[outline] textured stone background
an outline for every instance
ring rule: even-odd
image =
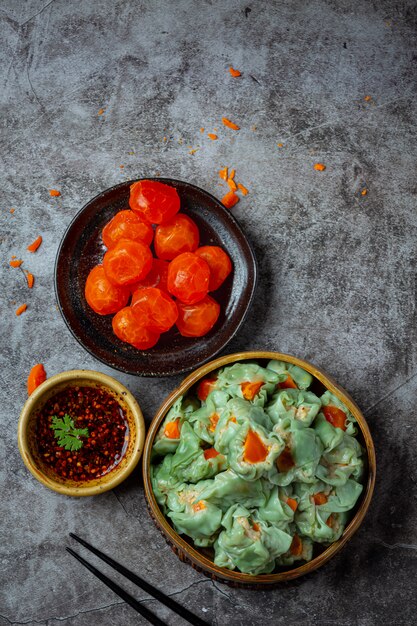
[[[1,376],[0,624],[103,626],[146,623],[64,552],[70,530],[81,533],[215,624],[360,624],[412,624],[416,612],[415,578],[417,573],[416,424],[417,361],[415,305],[416,227],[416,2],[348,0],[218,1],[132,1],[0,0],[1,43],[0,72],[2,181],[0,211],[1,281]],[[52,271],[58,243],[68,223],[88,198],[125,179],[160,174],[190,181],[221,197],[217,170],[226,164],[251,191],[233,210],[255,247],[262,273],[257,301],[244,328],[226,350],[265,348],[291,352],[323,367],[345,386],[364,410],[375,439],[379,469],[375,498],[362,528],[347,547],[322,570],[272,592],[237,591],[211,581],[179,562],[164,542],[146,512],[139,472],[118,489],[96,498],[72,500],[47,491],[25,470],[16,446],[16,423],[26,396],[25,379],[32,364],[42,360],[49,375],[81,366],[113,374],[135,393],[148,419],[179,379],[149,380],[124,376],[97,363],[73,340],[55,306]],[[20,271],[7,266],[12,253],[22,257],[37,279],[30,293]],[[27,254],[25,246],[41,232],[45,241],[36,255]],[[221,126],[224,114],[242,126],[238,134]],[[218,128],[219,141],[210,141],[200,130]],[[239,80],[228,76],[230,64],[244,72]],[[18,319],[13,312],[25,300],[29,310]],[[323,174],[312,169],[317,160],[328,166]],[[59,199],[49,197],[50,187],[62,191]],[[172,625],[182,622],[161,610]]]

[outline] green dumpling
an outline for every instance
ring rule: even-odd
[[[352,510],[356,504],[357,501],[363,490],[363,485],[352,479],[348,479],[345,484],[336,486],[330,491],[327,502],[321,505],[320,508],[323,511],[327,511],[331,513],[340,512],[346,512]]]
[[[310,561],[313,556],[313,542],[310,538],[298,535],[296,532],[296,526],[292,525],[293,527],[290,532],[293,536],[293,541],[288,551],[276,559],[277,566],[290,566],[299,561]]]
[[[187,506],[195,503],[201,499],[201,494],[212,481],[210,480],[202,480],[196,484],[178,483],[170,488],[167,494],[167,499],[166,501],[168,509],[175,512],[183,512]]]
[[[269,573],[274,570],[276,557],[288,550],[292,541],[291,535],[273,526],[268,526],[264,521],[255,521],[250,511],[241,505],[233,505],[223,517],[222,524],[225,529],[219,535],[214,545],[215,553],[215,564],[232,570],[237,568],[242,572],[252,574]]]
[[[188,421],[193,425],[194,431],[199,438],[211,445],[214,445],[214,434],[219,418],[220,413],[224,410],[230,397],[228,394],[222,391],[214,391],[209,394],[203,406],[188,415]]]
[[[293,422],[289,435],[286,439],[286,446],[274,465],[268,474],[270,482],[282,486],[289,485],[292,481],[297,481],[305,483],[312,483],[316,481],[316,472],[322,453],[323,447],[319,439],[312,428],[301,428]]]
[[[292,364],[277,360],[272,360],[267,363],[267,368],[278,374],[280,378],[279,382],[284,384],[291,385],[289,378],[297,385],[298,389],[307,390],[310,386],[313,380],[313,376],[300,367]]]
[[[216,534],[220,527],[223,514],[221,509],[207,501],[199,500],[197,502],[191,503],[187,503],[183,512],[170,511],[168,515],[172,521],[175,529],[179,534],[184,534],[192,538],[197,546],[208,546],[213,544],[215,539]]]
[[[331,423],[327,421],[323,413],[321,411],[317,416],[314,422],[313,427],[321,441],[323,445],[325,451],[330,451],[336,447],[340,444],[343,438],[343,430],[339,428],[335,428]]]
[[[248,481],[240,477],[232,470],[229,469],[216,475],[214,479],[210,480],[204,481],[205,485],[200,494],[201,499],[207,500],[220,507],[223,511],[227,511],[233,504],[238,503],[248,508],[253,508],[266,505],[267,496],[263,489],[261,481]]]
[[[180,441],[180,435],[182,424],[187,418],[197,407],[196,404],[199,403],[192,398],[185,398],[181,395],[168,412],[156,436],[152,451],[152,458],[170,453],[174,453],[178,446]]]
[[[256,405],[263,406],[267,402],[268,396],[273,393],[279,380],[279,376],[271,370],[262,367],[255,363],[249,362],[240,362],[224,368],[219,372],[216,384],[216,388],[225,390],[231,395],[235,397],[244,399]]]
[[[269,491],[270,484],[269,481],[263,480],[264,487],[268,489],[269,495],[265,505],[258,508],[258,515],[259,519],[287,531],[289,525],[294,519],[294,509],[298,506],[297,497],[292,495],[292,487],[281,487],[275,486]]]
[[[151,472],[150,474],[153,491],[156,499],[159,505],[164,508],[167,502],[167,499],[169,492],[180,484],[180,482],[176,475],[172,474],[172,463],[173,455],[169,454],[164,457],[164,458],[161,464],[157,465],[158,466],[151,465]]]
[[[228,466],[226,457],[222,454],[220,454],[213,448],[204,450],[200,450],[199,454],[190,462],[188,466],[179,468],[176,472],[178,477],[185,482],[193,483],[197,483],[202,480],[211,478],[220,472],[226,470]]]
[[[295,521],[300,534],[304,535],[319,543],[328,544],[338,540],[342,534],[347,520],[347,513],[343,512],[337,513],[330,513],[326,511],[321,511],[313,503],[307,510],[297,512],[295,516]]]
[[[214,433],[214,444],[217,450],[224,454],[228,454],[230,445],[242,425],[248,424],[255,428],[259,426],[263,427],[266,431],[271,430],[272,426],[271,420],[261,407],[256,406],[245,400],[240,398],[233,398],[227,402],[227,405],[221,414]]]
[[[357,434],[357,430],[355,426],[356,422],[355,418],[350,412],[346,406],[339,399],[339,398],[327,390],[321,397],[322,407],[322,411],[327,418],[326,407],[334,407],[338,409],[344,413],[346,417],[345,426],[344,431],[345,429],[346,433],[352,436]],[[329,419],[331,422],[331,418],[329,415]]]
[[[197,458],[197,457],[201,451],[201,441],[187,420],[182,424],[179,444],[173,456],[172,463],[172,472],[178,476],[180,471],[187,468],[192,461]]]
[[[302,425],[307,427],[311,425],[321,407],[321,401],[315,394],[309,391],[303,391],[296,389],[284,389],[275,393],[265,410],[274,424],[278,424],[283,418],[290,418],[298,421]]]
[[[299,505],[295,515],[295,522],[300,533],[320,543],[327,543],[335,541],[340,537],[344,529],[347,517],[346,512],[354,507],[361,491],[355,485],[361,486],[351,480],[352,484],[347,487],[333,488],[320,481],[316,481],[313,485],[299,484],[295,485],[295,491],[299,499]],[[336,489],[342,489],[340,493],[336,494]]]
[[[361,479],[363,472],[362,448],[358,441],[353,437],[342,431],[343,435],[340,443],[330,451],[324,452],[319,464],[316,469],[316,476],[322,481],[331,485],[343,485],[351,477],[357,480]]]
[[[230,440],[228,448],[227,458],[230,468],[234,470],[237,475],[248,480],[256,480],[268,473],[274,466],[275,461],[284,448],[284,443],[280,439],[273,435],[269,436],[267,432],[260,426],[247,422],[240,425],[236,431],[234,437]]]

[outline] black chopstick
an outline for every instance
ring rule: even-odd
[[[73,533],[70,533],[70,536],[132,582],[166,606],[170,608],[194,626],[209,626],[208,623],[192,613],[187,609],[143,579],[129,570],[125,567],[90,544]],[[103,576],[130,598],[138,605],[137,601],[119,587],[112,581],[100,573],[99,577],[103,582],[107,583]],[[97,575],[97,570],[88,563],[88,569]],[[71,550],[67,548],[77,559],[82,559]],[[132,603],[126,600],[133,608],[137,608]],[[147,611],[154,619],[158,619],[153,614]],[[80,561],[85,565],[88,561]],[[110,586],[117,594],[119,592]],[[141,609],[146,608],[139,604]],[[159,620],[159,624],[163,623]],[[144,615],[148,620],[148,617]]]
[[[156,626],[168,626],[160,619],[118,585],[112,580],[98,570],[82,557],[75,552],[70,548],[66,547],[66,550],[73,556],[98,578],[108,587],[145,618],[152,624]]]

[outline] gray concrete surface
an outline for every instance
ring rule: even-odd
[[[347,0],[219,1],[133,1],[0,0],[1,42],[0,72],[2,181],[0,211],[1,287],[1,375],[0,624],[39,624],[43,626],[126,626],[145,622],[68,556],[64,549],[70,531],[78,532],[217,625],[412,624],[417,608],[415,581],[417,572],[416,431],[417,356],[415,306],[416,218],[416,2]],[[116,490],[96,498],[72,500],[47,491],[25,470],[16,446],[16,423],[26,396],[25,379],[32,364],[43,361],[49,375],[71,368],[86,367],[113,374],[135,393],[149,422],[162,399],[180,379],[139,380],[110,370],[89,356],[71,337],[55,306],[52,268],[59,240],[72,217],[89,198],[124,179],[160,174],[190,181],[219,196],[224,194],[216,171],[223,165],[235,166],[238,178],[251,192],[233,210],[255,247],[262,271],[257,301],[244,328],[226,351],[262,348],[284,351],[304,357],[325,368],[352,394],[367,416],[376,443],[379,472],[374,500],[363,526],[347,547],[322,570],[272,592],[237,591],[211,581],[179,562],[164,542],[147,514],[139,472]],[[7,265],[15,253],[36,276],[35,288],[28,292],[21,272]],[[26,247],[41,232],[45,242],[35,256],[26,252]],[[242,126],[239,133],[221,127],[224,114]],[[199,129],[218,130],[219,140],[211,141]],[[239,80],[228,76],[229,64],[243,71]],[[13,311],[26,300],[29,310],[18,318]],[[161,610],[159,614],[175,625],[182,621]],[[50,187],[62,191],[59,199],[48,196]],[[316,161],[327,165],[324,173],[313,170]],[[148,606],[156,606],[135,590]]]

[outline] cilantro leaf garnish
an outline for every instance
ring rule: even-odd
[[[74,451],[78,450],[82,447],[84,442],[79,437],[88,437],[89,433],[88,428],[80,429],[75,427],[74,420],[66,413],[63,418],[59,418],[53,415],[51,428],[53,429],[55,438],[58,440],[58,445],[64,447],[65,450]]]

